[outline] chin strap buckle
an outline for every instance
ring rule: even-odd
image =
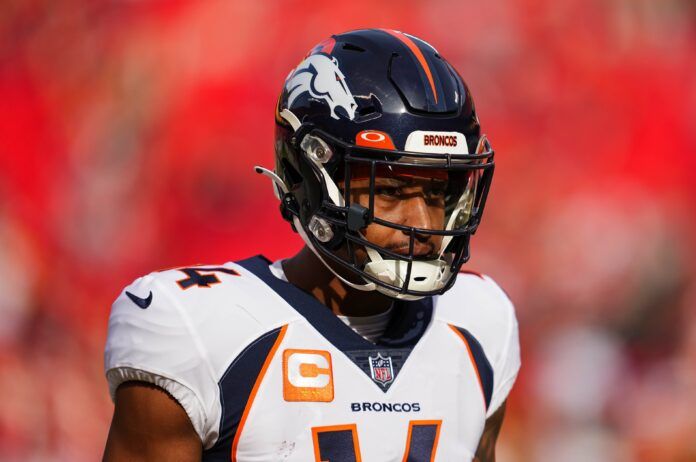
[[[287,193],[282,196],[280,207],[280,211],[283,218],[288,221],[292,223],[294,216],[299,216],[299,207],[295,198],[291,193]]]

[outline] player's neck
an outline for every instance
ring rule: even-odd
[[[305,246],[294,256],[283,262],[283,269],[289,282],[312,295],[320,302],[332,310],[333,314],[348,316],[369,316],[383,313],[391,307],[393,300],[375,291],[366,292],[351,288],[345,284],[328,269],[324,265],[314,254],[310,249]]]

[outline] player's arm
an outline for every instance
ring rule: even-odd
[[[167,290],[177,275],[161,272],[139,278],[123,290],[112,306],[105,349],[105,372],[115,409],[104,454],[104,461],[200,461],[209,426],[207,410],[214,403],[217,385],[210,374],[209,364],[201,353],[195,331],[191,329],[183,315],[183,306]]]
[[[505,413],[506,402],[503,402],[501,406],[487,419],[476,453],[475,460],[477,462],[495,462],[495,445],[501,428]]]
[[[202,447],[201,441],[184,409],[167,392],[153,385],[142,382],[125,382],[118,387],[115,397],[115,409],[106,445],[103,462],[132,462],[162,460],[174,462],[197,462],[201,461]]]

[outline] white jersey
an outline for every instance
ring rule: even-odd
[[[183,406],[204,446],[203,461],[296,461],[365,462],[473,460],[486,420],[505,401],[520,368],[518,329],[513,306],[501,289],[489,277],[460,273],[453,288],[442,296],[411,302],[398,302],[391,322],[376,344],[359,336],[313,297],[272,274],[267,259],[256,257],[216,267],[200,266],[158,272],[142,277],[126,288],[113,305],[105,354],[105,367],[112,397],[120,383],[133,380],[150,382],[168,391]]]

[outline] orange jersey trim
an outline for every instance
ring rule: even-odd
[[[454,333],[462,340],[465,345],[472,365],[476,373],[478,381],[483,398],[485,407],[486,401],[486,397],[483,384],[478,367],[475,360],[473,355],[468,341],[464,335],[454,326],[448,324]]]
[[[255,382],[245,407],[232,445],[231,456],[231,462],[237,462],[237,450],[240,437],[242,433],[250,410],[257,393],[258,389],[277,350],[282,341],[287,330],[288,324],[282,326],[277,338],[267,356]]]
[[[442,420],[416,420],[414,421],[409,421],[408,433],[407,438],[405,450],[402,462],[407,462],[410,451],[411,446],[412,432],[414,426],[423,426],[436,425],[436,432],[430,457],[429,461],[431,462],[435,460],[436,453],[439,439],[440,431]]]

